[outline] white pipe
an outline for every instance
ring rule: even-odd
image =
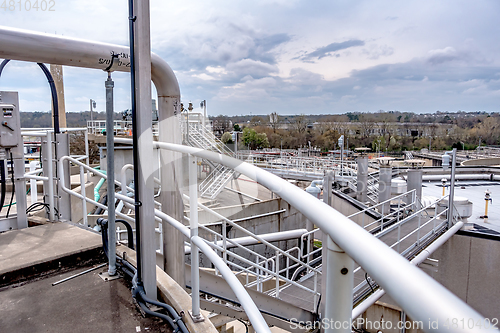
[[[47,143],[46,148],[46,154],[47,160],[44,162],[48,163],[47,166],[48,175],[46,176],[49,178],[48,183],[48,191],[49,215],[49,219],[51,222],[55,222],[55,216],[54,193],[54,179],[53,166],[52,143],[52,135],[54,134],[48,132],[46,136]],[[59,170],[63,170],[62,166]],[[62,171],[61,174],[65,174]],[[57,219],[59,219],[59,215],[58,217]]]
[[[30,182],[31,200],[31,204],[37,202],[37,189],[36,180],[32,178],[31,177]],[[30,173],[33,172],[40,171],[36,169],[38,162],[34,161],[31,161],[29,165],[30,167]],[[25,178],[26,176],[28,174],[25,174]]]
[[[490,180],[491,178],[491,174],[456,174],[455,177],[456,180]],[[434,175],[424,175],[422,176],[422,180],[427,181],[439,181],[444,178],[448,180],[452,179],[451,178],[451,176],[448,172],[448,174]],[[499,180],[500,176],[493,176],[493,178],[498,177]]]
[[[200,311],[199,279],[200,275],[199,268],[199,256],[198,249],[193,240],[193,238],[198,237],[198,209],[197,205],[198,201],[198,192],[197,169],[197,158],[189,154],[188,166],[189,186],[189,194],[190,198],[189,202],[190,206],[190,231],[191,247],[193,250],[191,257],[191,279],[192,301],[192,315],[195,321],[200,320],[202,318]]]
[[[299,238],[304,234],[307,233],[307,229],[297,229],[293,230],[263,234],[260,234],[257,236],[269,242],[273,242]],[[243,246],[247,246],[251,245],[262,244],[262,242],[251,236],[247,236],[245,237],[233,238],[226,248],[233,248],[238,246],[232,243],[236,243]],[[188,246],[185,246],[185,254],[190,254],[192,249]],[[218,241],[216,246],[223,247],[223,241]]]
[[[256,167],[230,157],[196,148],[160,142],[153,142],[157,147],[193,155],[218,162],[239,172],[265,186],[282,197],[286,201],[295,207],[310,220],[331,237],[333,241],[378,282],[381,287],[415,320],[445,322],[450,318],[465,318],[481,322],[485,318],[459,298],[375,237],[339,212],[304,192],[297,187],[278,177]],[[450,328],[450,332],[465,332],[465,328]],[[132,140],[119,138],[116,142],[130,144]],[[425,327],[426,332],[431,330]]]
[[[421,263],[426,259],[436,250],[452,237],[457,231],[461,229],[464,223],[462,222],[457,222],[456,224],[431,244],[418,255],[409,262],[417,267]],[[385,294],[385,289],[379,289],[352,310],[352,319],[356,318],[362,314],[379,299]]]

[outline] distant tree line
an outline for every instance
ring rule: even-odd
[[[21,127],[26,128],[41,128],[52,127],[52,112],[44,112],[36,111],[34,112],[20,112],[21,120]],[[86,127],[87,123],[90,119],[90,111],[85,111],[83,112],[67,112],[66,115],[67,127]],[[106,118],[105,112],[93,112],[93,120],[105,120]],[[114,119],[118,120],[122,120],[122,115],[120,111],[120,113],[115,113]]]
[[[351,149],[358,147],[369,147],[375,150],[392,152],[393,151],[416,150],[430,147],[434,150],[450,149],[454,147],[460,149],[475,149],[479,143],[483,145],[500,145],[500,114],[496,112],[491,113],[483,112],[437,112],[430,114],[417,114],[409,112],[387,111],[380,110],[374,113],[353,112],[336,115],[304,115],[282,116],[275,113],[270,115],[236,116],[217,116],[212,119],[223,118],[219,123],[232,123],[243,131],[243,144],[252,148],[279,148],[294,149],[311,145],[325,151],[338,149],[338,138],[343,134]],[[425,135],[409,130],[412,126],[424,129]],[[407,128],[410,134],[402,135],[401,128]],[[228,127],[225,131],[232,131]],[[267,137],[265,141],[263,135]]]

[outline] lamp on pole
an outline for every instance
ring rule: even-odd
[[[94,127],[93,118],[93,109],[97,108],[96,107],[96,104],[95,100],[91,99],[90,100],[90,113],[91,129],[95,128]]]

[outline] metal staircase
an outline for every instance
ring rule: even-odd
[[[182,121],[181,123],[184,134],[187,138],[187,144],[191,146],[199,148],[234,157],[234,153],[209,130],[204,124],[205,123],[195,118],[193,122],[192,114],[190,117],[189,126],[185,126],[187,122]],[[206,179],[199,185],[199,189],[201,196],[205,198],[214,199],[221,191],[230,179],[235,176],[235,171],[219,164],[209,161],[203,160],[212,167],[212,171]]]

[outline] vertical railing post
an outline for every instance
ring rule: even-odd
[[[36,179],[30,179],[30,184],[31,200],[31,204],[37,202],[37,190]],[[38,162],[34,161],[29,162],[30,172],[33,171],[35,171],[37,166]]]
[[[342,329],[335,329],[336,325],[329,325],[329,328],[324,329],[324,332],[336,332],[351,333],[351,322],[353,295],[353,278],[354,262],[346,253],[333,242],[330,236],[326,236],[327,242],[323,244],[323,251],[326,256],[327,265],[323,267],[323,278],[322,285],[325,284],[324,293],[324,313],[322,317],[326,319],[331,323],[339,323]]]
[[[456,159],[456,155],[457,149],[453,147],[452,162],[451,170],[450,189],[448,203],[448,229],[449,227],[450,229],[453,224],[454,202],[454,195],[455,179]]]
[[[84,169],[81,165],[80,168],[80,176],[81,190],[81,194],[83,198],[82,201],[82,214],[83,218],[82,222],[85,227],[88,227],[87,214],[87,210],[86,193],[86,189],[85,174]]]
[[[52,223],[56,221],[55,217],[54,196],[54,176],[53,169],[52,136],[52,132],[46,132],[45,142],[42,138],[42,157],[44,165],[45,165],[44,170],[44,176],[48,177],[48,183],[47,181],[48,187],[47,192],[49,208],[49,219]],[[47,148],[44,151],[43,148]],[[45,174],[45,170],[48,172]]]
[[[352,299],[354,262],[345,252],[334,243],[328,234],[324,234],[322,245],[322,262],[323,266],[322,271],[321,292],[322,296],[321,301],[321,310],[322,318],[329,320],[329,323],[341,323],[341,330],[334,329],[335,325],[328,325],[331,327],[321,330],[324,332],[337,332],[350,333],[351,329]],[[324,202],[331,206],[331,200],[333,173],[329,172],[324,176],[323,185]]]
[[[84,131],[85,149],[85,153],[87,157],[86,159],[86,163],[89,168],[90,166],[90,158],[89,151],[88,134],[88,129],[85,129]],[[90,170],[87,170],[87,180],[90,180]]]
[[[199,279],[199,254],[197,246],[192,241],[193,237],[198,236],[198,200],[197,177],[197,161],[195,156],[189,155],[189,188],[190,220],[191,251],[191,280],[192,302],[192,309],[190,313],[194,321],[197,322],[203,321],[204,319],[200,312]]]
[[[279,256],[279,251],[277,250],[275,251],[276,255],[276,265],[275,263],[276,271],[276,298],[279,298],[279,279],[280,273]]]

